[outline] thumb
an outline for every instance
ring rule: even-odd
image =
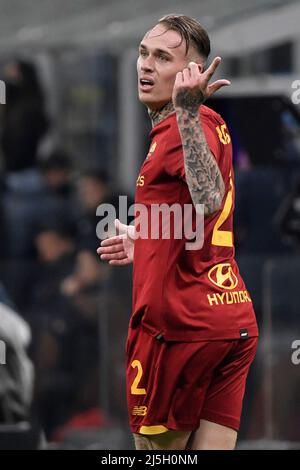
[[[115,219],[115,227],[119,232],[119,234],[124,234],[128,237],[132,238],[134,241],[135,237],[135,227],[131,225],[128,225],[121,223],[119,219]]]
[[[224,79],[219,79],[221,80],[218,80],[208,86],[209,96],[211,95],[221,88],[221,87],[226,86],[230,86],[231,84],[232,83],[228,80]]]
[[[126,225],[122,223],[121,223],[119,219],[115,219],[115,222],[114,220],[115,227],[119,233],[120,234],[127,234],[127,225]]]

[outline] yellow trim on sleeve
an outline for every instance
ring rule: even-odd
[[[141,426],[140,430],[139,431],[140,434],[150,435],[161,434],[167,432],[169,429],[162,425],[156,425],[152,426]]]

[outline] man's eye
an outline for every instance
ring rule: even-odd
[[[169,59],[168,57],[163,55],[160,55],[158,56],[159,60],[166,61],[170,60]]]
[[[147,55],[146,51],[140,51],[139,53],[141,57],[146,57]]]

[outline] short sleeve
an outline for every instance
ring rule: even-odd
[[[178,138],[171,139],[165,147],[164,156],[165,154],[165,169],[168,174],[172,176],[176,176],[185,180],[185,173],[184,160],[182,144],[179,134],[178,133]]]
[[[185,180],[185,172],[183,151],[181,139],[178,129],[178,133],[172,132],[166,140],[164,152],[165,156],[165,166],[166,172],[172,176],[176,176]],[[207,143],[218,164],[221,162],[222,148],[218,135],[215,122],[211,119],[205,116],[201,116],[201,122]]]
[[[219,164],[221,159],[222,153],[223,152],[220,140],[217,131],[217,127],[214,122],[210,119],[205,117],[201,117],[201,121],[207,143],[218,164]]]

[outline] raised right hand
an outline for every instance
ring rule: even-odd
[[[101,242],[101,246],[97,250],[98,255],[99,253],[101,259],[107,261],[111,265],[118,266],[122,266],[127,265],[133,262],[134,247],[135,235],[135,227],[131,225],[127,225],[122,223],[117,219],[115,221],[115,226],[119,233],[119,235],[111,237],[106,239]]]

